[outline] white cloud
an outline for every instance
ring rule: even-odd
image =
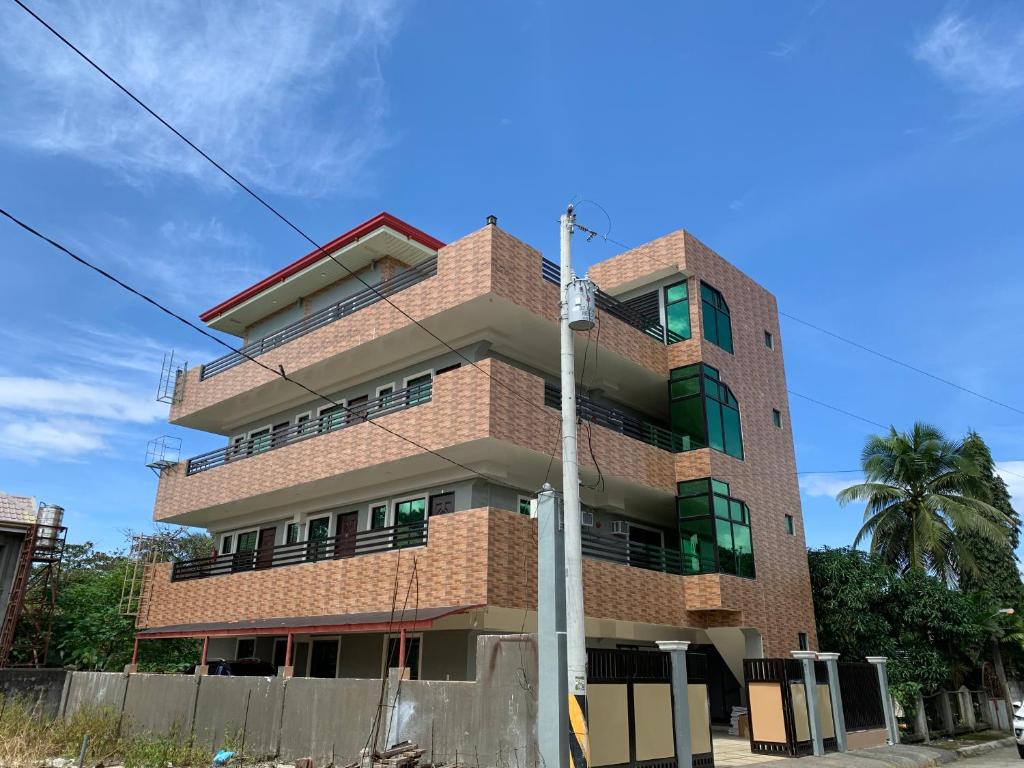
[[[73,0],[62,3],[36,3],[38,13],[202,148],[244,180],[279,192],[313,194],[353,185],[367,161],[388,142],[384,121],[387,110],[387,89],[380,70],[378,54],[392,39],[399,15],[390,0],[288,3],[283,1],[195,3],[168,0],[158,3],[109,3],[98,0]],[[71,155],[114,170],[140,184],[154,171],[223,181],[212,168],[27,15],[14,8],[0,15],[0,71],[8,82],[0,97],[0,139],[43,152]]]
[[[144,424],[166,418],[167,406],[155,401],[155,396],[99,384],[62,379],[16,376],[1,376],[0,381],[0,409],[22,413],[28,412],[50,417],[59,415]]]
[[[940,18],[913,49],[914,56],[926,64],[942,79],[954,86],[978,95],[1003,95],[1024,88],[1024,27],[1008,28],[993,23],[985,24],[971,18],[966,18],[950,13]]]
[[[106,450],[107,446],[100,431],[95,424],[73,420],[28,419],[0,423],[0,455],[8,458],[31,461],[39,459],[67,461]]]
[[[827,497],[834,498],[842,490],[857,483],[862,482],[862,478],[855,473],[843,474],[814,473],[799,476],[799,483],[802,494],[812,497]]]
[[[996,471],[1006,484],[1013,499],[1015,508],[1024,509],[1024,460],[996,461]]]

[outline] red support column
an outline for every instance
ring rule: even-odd
[[[293,634],[289,632],[287,636],[285,662],[285,666],[292,667],[293,665]]]
[[[205,668],[207,663],[207,656],[208,648],[209,636],[204,636],[203,641],[201,655],[200,666]]]
[[[139,649],[139,639],[136,635],[134,642],[133,652],[131,662],[133,666],[137,664],[138,653]]]
[[[405,628],[400,629],[398,661],[398,666],[400,670],[404,670],[406,658],[406,632]]]

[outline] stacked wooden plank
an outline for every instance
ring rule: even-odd
[[[426,751],[414,742],[402,741],[383,751],[365,749],[361,750],[361,759],[341,768],[442,768],[428,763],[421,765],[420,760]]]

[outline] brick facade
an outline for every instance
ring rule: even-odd
[[[700,361],[716,367],[739,401],[745,453],[743,462],[709,449],[673,454],[596,425],[591,428],[594,455],[605,476],[662,498],[674,497],[676,481],[713,476],[730,484],[731,494],[749,503],[757,579],[715,574],[682,577],[593,560],[584,563],[586,610],[590,617],[680,627],[755,627],[761,632],[766,655],[782,656],[797,645],[797,632],[805,632],[817,647],[777,310],[774,297],[685,231],[678,231],[590,268],[590,275],[607,293],[619,293],[676,273],[704,280],[722,292],[731,310],[734,354],[703,340],[699,283],[690,282],[691,339],[666,347],[612,316],[601,314],[600,354],[667,380],[671,369]],[[514,513],[487,508],[431,519],[427,548],[171,583],[168,566],[156,566],[149,575],[140,626],[152,627],[194,622],[389,610],[395,567],[406,580],[416,556],[421,606],[484,605],[530,610],[536,603],[535,523]],[[154,514],[156,520],[186,522],[194,515],[238,514],[252,508],[284,504],[298,490],[312,497],[345,491],[348,479],[386,464],[400,473],[426,452],[369,424],[359,424],[187,477],[182,464],[161,477]],[[381,417],[377,422],[447,455],[469,456],[495,446],[510,458],[523,448],[536,457],[560,456],[558,412],[544,408],[543,378],[492,358],[478,363],[483,372],[467,365],[435,378],[431,402]],[[429,320],[472,300],[511,303],[554,325],[557,321],[558,288],[540,277],[541,253],[490,225],[438,251],[438,274],[392,296],[392,301],[418,320]],[[261,360],[298,377],[325,361],[349,359],[411,324],[389,304],[380,302],[267,353]],[[200,382],[198,367],[187,371],[183,401],[172,407],[172,422],[243,396],[257,400],[275,381],[274,375],[249,362]],[[583,472],[596,468],[588,451],[579,451]],[[785,533],[784,515],[793,516],[796,535]],[[782,412],[782,429],[772,425],[772,408]],[[765,330],[774,334],[775,350],[764,346]]]

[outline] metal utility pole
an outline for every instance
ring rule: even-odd
[[[577,442],[577,417],[574,363],[573,328],[587,329],[586,319],[573,315],[580,297],[579,286],[571,264],[571,241],[575,220],[574,207],[570,204],[560,220],[561,299],[561,392],[564,523],[568,695],[569,725],[569,750],[572,768],[587,768],[590,754],[587,715],[587,660],[585,640],[581,547],[581,520]]]

